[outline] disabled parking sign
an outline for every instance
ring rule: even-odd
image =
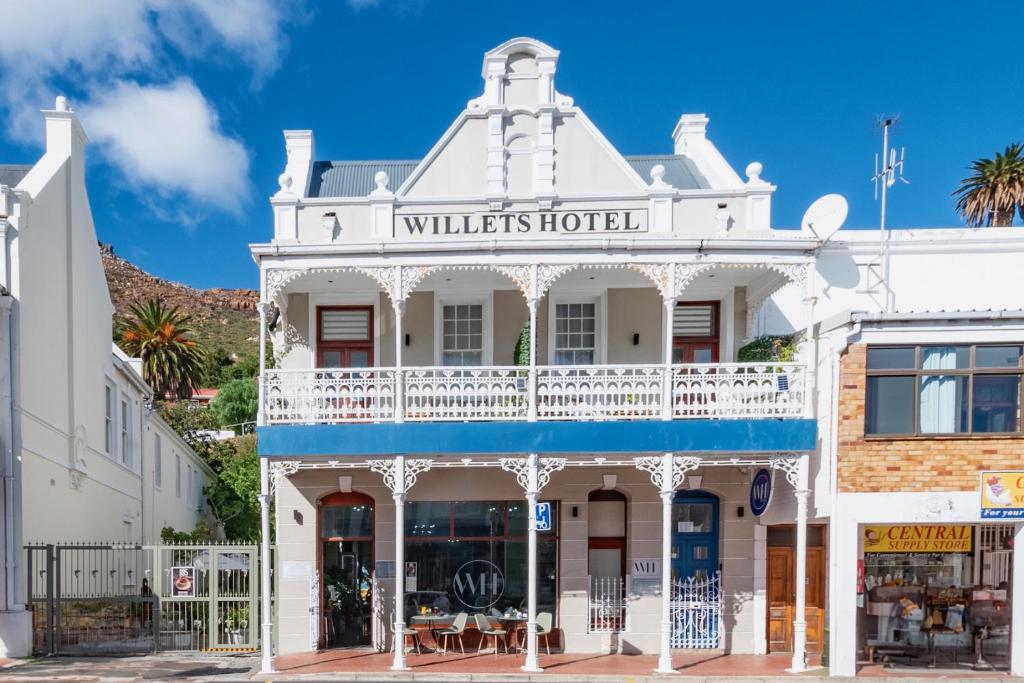
[[[552,527],[551,514],[551,504],[547,502],[535,504],[535,517],[536,525],[535,527],[537,531],[550,531]]]

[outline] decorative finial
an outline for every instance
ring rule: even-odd
[[[652,181],[650,186],[653,188],[668,188],[672,187],[663,180],[666,172],[664,165],[660,164],[655,164],[650,171],[650,176]]]
[[[763,166],[760,162],[754,161],[747,165],[745,172],[748,178],[748,183],[753,183],[762,182],[760,175],[763,170]]]
[[[389,177],[387,173],[383,171],[378,171],[374,177],[374,183],[375,181],[377,191],[383,192],[387,191],[387,186],[389,182]]]
[[[290,175],[286,173],[282,173],[278,178],[279,187],[281,192],[289,192],[291,187],[293,183],[293,179]]]

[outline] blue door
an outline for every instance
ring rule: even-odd
[[[719,565],[718,553],[719,543],[719,500],[715,495],[701,491],[683,491],[676,494],[673,504],[672,517],[672,573],[674,579],[684,579],[692,577],[700,579],[713,576]]]

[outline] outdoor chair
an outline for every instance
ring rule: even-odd
[[[451,627],[437,631],[437,635],[440,640],[441,650],[441,654],[447,654],[447,649],[452,637],[457,638],[459,643],[462,654],[465,654],[463,642],[463,635],[468,619],[468,614],[464,612],[460,612],[455,617]]]
[[[495,657],[498,653],[498,644],[499,638],[502,642],[507,655],[509,651],[508,649],[507,632],[505,629],[496,627],[492,625],[486,615],[479,613],[474,615],[477,627],[481,635],[480,642],[478,648],[478,653],[481,652],[488,638],[493,638]]]
[[[415,647],[417,654],[421,654],[420,643],[420,632],[407,626],[403,629],[402,642],[403,651],[405,650],[407,640],[412,639],[412,643]],[[391,630],[393,634],[392,645],[391,650],[394,651],[398,640],[398,635],[396,631],[394,614],[392,611],[390,619]]]
[[[553,615],[549,612],[539,612],[536,617],[537,625],[537,634],[538,638],[543,637],[545,641],[546,650],[548,655],[551,655],[549,637],[553,629]]]

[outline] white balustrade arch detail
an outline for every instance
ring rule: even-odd
[[[499,463],[504,471],[515,473],[518,485],[528,494],[532,493],[539,494],[549,482],[551,474],[556,471],[560,471],[566,467],[567,458],[538,458],[537,481],[537,487],[535,491],[530,491],[530,458],[502,458]]]
[[[395,459],[379,459],[377,460],[369,460],[367,464],[370,470],[381,475],[385,485],[393,494],[404,495],[415,485],[418,475],[431,469],[434,461],[430,459],[406,459],[404,470],[404,481],[398,481],[396,463]]]
[[[297,472],[300,468],[300,461],[275,461],[270,463],[270,495],[275,495],[280,484],[283,478],[289,477]]]
[[[770,462],[771,469],[783,471],[786,478],[792,487],[797,491],[803,490],[805,483],[801,481],[801,465],[802,457],[794,456],[787,456],[783,457],[773,458]]]
[[[633,458],[636,468],[648,473],[654,486],[661,492],[675,491],[682,484],[687,473],[696,469],[701,466],[702,458],[698,456],[676,456],[672,457],[672,478],[667,487],[663,475],[663,456],[645,456]]]

